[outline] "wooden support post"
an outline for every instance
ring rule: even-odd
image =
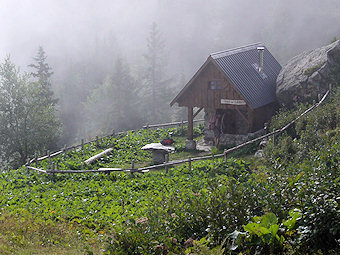
[[[96,146],[99,146],[99,139],[97,135],[96,138]]]
[[[275,134],[273,134],[273,135],[273,142],[274,146],[276,142],[275,139],[276,141]],[[273,131],[274,132],[277,130],[274,128]]]
[[[51,173],[52,171],[52,176],[54,176],[55,164],[56,163],[52,162],[52,166]]]
[[[81,139],[81,148],[84,149],[84,139]]]
[[[224,153],[225,161],[226,165],[227,164],[228,154],[226,153]]]
[[[169,153],[166,153],[165,156],[165,163],[168,163],[169,161]],[[166,166],[165,169],[166,167],[166,175],[168,172],[168,168],[170,167]]]
[[[191,157],[188,157],[188,168],[190,172],[192,169],[191,161]]]
[[[114,137],[115,135],[115,129],[112,130],[112,135],[110,136]]]
[[[193,107],[188,107],[188,138],[187,136],[188,140],[193,140]]]

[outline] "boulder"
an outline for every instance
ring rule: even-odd
[[[330,82],[330,74],[333,68],[340,65],[340,39],[332,44],[319,48],[310,51],[304,52],[290,60],[282,69],[277,78],[277,86],[276,93],[279,103],[288,107],[292,107],[297,102],[311,102],[318,99],[318,95],[323,94],[328,90]]]

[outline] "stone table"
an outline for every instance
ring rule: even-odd
[[[147,150],[152,151],[152,159],[154,164],[160,164],[165,162],[165,156],[168,155],[169,152],[171,152],[175,151],[175,148],[172,146],[167,146],[163,145],[160,143],[151,143],[146,145],[141,148],[143,150]]]

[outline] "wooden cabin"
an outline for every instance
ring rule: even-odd
[[[177,103],[181,107],[187,107],[188,111],[188,133],[189,149],[193,144],[193,120],[198,113],[204,108],[205,114],[206,134],[213,134],[208,128],[209,119],[217,113],[220,118],[222,136],[227,134],[230,137],[243,135],[245,137],[260,130],[264,127],[264,123],[269,121],[277,106],[275,91],[276,87],[276,79],[281,69],[281,66],[264,45],[259,43],[211,54],[197,72],[173,100],[170,104],[171,106]],[[206,139],[209,140],[209,135],[205,135]],[[195,106],[198,110],[194,113]],[[230,141],[228,143],[234,143]]]

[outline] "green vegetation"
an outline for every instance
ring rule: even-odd
[[[89,169],[97,169],[103,167],[107,167],[130,168],[133,161],[136,167],[147,165],[151,163],[151,152],[141,150],[141,147],[149,143],[158,142],[167,137],[172,137],[174,141],[174,146],[176,150],[176,154],[170,154],[170,160],[181,158],[187,155],[191,155],[199,152],[198,151],[190,152],[185,152],[185,136],[187,132],[187,127],[175,129],[174,128],[166,129],[155,129],[157,130],[144,129],[136,131],[129,131],[114,137],[99,139],[99,143],[94,142],[90,144],[85,144],[83,150],[80,146],[76,150],[68,151],[66,155],[60,155],[54,158],[50,162],[47,160],[40,162],[38,162],[37,167],[44,169],[51,169],[51,163],[54,162],[56,166],[58,164],[60,170]],[[83,162],[92,156],[101,152],[108,148],[112,148],[114,149],[112,153],[104,156],[98,161],[93,164],[89,165],[84,164]],[[202,138],[203,129],[203,125],[194,128],[194,137],[198,139]]]
[[[50,75],[49,70],[37,70],[38,74],[34,74],[37,81],[33,81],[33,77],[26,73],[22,74],[19,69],[14,65],[8,56],[0,66],[0,162],[3,168],[11,169],[16,168],[26,163],[27,159],[36,152],[41,152],[47,149],[55,149],[59,134],[60,123],[56,115],[55,104],[48,80]],[[44,56],[42,52],[42,57],[43,62]]]
[[[163,171],[132,175],[124,173],[61,175],[49,176],[33,172],[27,173],[24,168],[0,174],[0,193],[1,223],[0,250],[2,254],[14,254],[26,250],[42,254],[50,249],[57,249],[60,253],[79,254],[220,254],[335,254],[339,253],[340,226],[339,183],[340,170],[339,89],[335,89],[325,103],[308,115],[301,118],[283,134],[268,142],[263,159],[244,160],[235,158],[209,160],[192,163],[191,172],[186,164],[171,168],[167,174]],[[160,130],[143,130],[116,138],[104,139],[98,147],[94,144],[55,159],[63,169],[86,167],[79,162],[107,147],[114,147],[113,157],[105,157],[93,167],[129,165],[132,159],[139,165],[148,164],[150,155],[139,150],[142,145],[168,136],[171,131],[180,152],[183,145],[180,136],[186,131],[180,129]],[[285,125],[308,106],[301,106],[295,111],[282,111],[273,119],[271,129]],[[48,161],[41,163],[40,167],[48,167]],[[198,136],[201,129],[195,129]]]
[[[311,76],[313,73],[319,69],[320,69],[320,68],[323,64],[321,63],[319,64],[318,64],[304,70],[304,74],[307,76]]]

